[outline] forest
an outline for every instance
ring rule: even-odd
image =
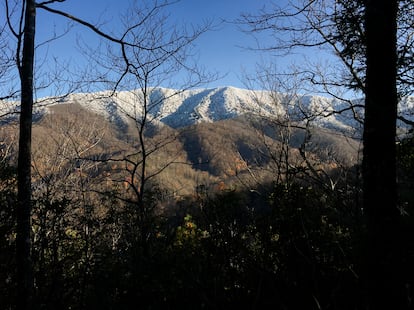
[[[287,112],[271,116],[246,114],[241,118],[175,128],[160,125],[160,106],[218,77],[198,66],[192,58],[192,45],[215,25],[209,22],[188,28],[171,27],[163,10],[175,3],[166,1],[135,2],[119,22],[125,28],[119,33],[107,32],[100,24],[74,16],[58,7],[66,0],[4,0],[5,19],[0,31],[0,309],[76,309],[414,309],[414,151],[413,120],[399,108],[414,92],[414,4],[412,0],[336,0],[288,1],[285,7],[274,4],[259,12],[245,13],[236,22],[247,35],[270,33],[274,41],[260,42],[258,50],[276,57],[303,48],[324,48],[332,52],[339,62],[335,68],[324,68],[312,65],[280,73],[269,63],[258,66],[257,75],[247,79],[260,82],[268,97],[264,103],[261,92],[251,91],[253,103],[279,105]],[[39,76],[36,70],[36,19],[38,12],[57,15],[94,34],[102,40],[99,51],[85,44],[82,50],[90,65],[68,78],[62,74],[69,67],[59,67]],[[361,130],[356,136],[320,129],[314,122],[333,116],[350,115]],[[124,116],[125,126],[117,127],[82,106],[74,94],[82,92],[88,103],[102,102]],[[307,110],[301,103],[302,93],[312,89],[341,102],[339,109]],[[57,93],[39,101],[35,92],[53,86]],[[86,92],[85,86],[100,85],[106,92]],[[174,86],[160,96],[159,88],[167,82]],[[183,71],[189,75],[178,85],[174,78]],[[350,100],[346,91],[357,93],[361,100]],[[359,148],[354,154],[344,147],[346,143]],[[38,108],[47,107],[53,112],[43,115]]]

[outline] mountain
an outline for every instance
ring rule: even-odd
[[[321,171],[333,171],[342,167],[350,167],[358,163],[360,146],[361,124],[355,120],[354,114],[362,114],[357,110],[351,110],[348,103],[318,96],[293,96],[288,94],[223,87],[224,88],[180,90],[161,88],[151,89],[147,109],[147,127],[145,134],[151,155],[148,164],[148,173],[154,173],[161,169],[162,173],[156,175],[156,181],[164,188],[178,194],[191,194],[197,185],[238,184],[254,187],[253,183],[270,181],[283,170],[280,162],[289,159],[289,167],[306,167],[309,161]],[[80,167],[91,175],[106,179],[110,176],[122,185],[125,178],[125,165],[120,164],[122,158],[128,154],[139,154],[137,128],[144,112],[142,108],[143,98],[139,91],[123,91],[112,94],[108,91],[93,93],[76,93],[60,98],[44,98],[37,103],[34,112],[34,157],[36,171],[43,180],[68,181],[78,175]],[[4,115],[0,135],[3,145],[16,143],[16,129],[11,121],[15,116],[9,113],[19,109],[16,103],[8,102],[0,106],[0,115]],[[413,111],[414,99],[408,98],[401,103],[400,111],[411,117],[408,112]],[[102,163],[83,161],[81,157],[98,160]],[[111,163],[105,161],[111,158],[117,159]],[[335,110],[344,110],[340,115]]]
[[[183,91],[165,88],[157,88],[151,89],[147,109],[149,119],[154,123],[163,124],[176,129],[205,122],[210,123],[221,120],[232,119],[248,114],[263,118],[288,117],[292,121],[303,122],[310,119],[313,125],[360,136],[361,132],[361,123],[355,120],[355,116],[362,120],[364,111],[360,108],[351,109],[349,102],[318,96],[303,96],[263,91],[255,91],[231,87],[222,87],[209,89],[192,89]],[[120,128],[126,128],[130,119],[127,115],[137,118],[142,116],[142,94],[138,91],[122,91],[114,93],[108,91],[92,93],[75,93],[62,98],[47,98],[41,99],[34,110],[35,118],[38,119],[51,111],[51,107],[63,103],[70,104],[77,103],[87,110],[101,115]],[[413,121],[414,97],[407,97],[402,100],[399,109],[401,115],[408,119]],[[18,109],[18,105],[9,102],[1,104],[0,115],[5,114]],[[361,105],[362,101],[350,103]],[[334,111],[343,111],[340,114]]]
[[[346,103],[334,99],[317,96],[293,96],[281,93],[277,94],[266,91],[254,91],[230,87],[207,89],[194,89],[182,91],[164,88],[158,88],[150,90],[150,101],[147,108],[149,119],[174,128],[181,128],[192,125],[205,122],[209,123],[221,120],[236,118],[248,114],[266,118],[282,117],[287,114],[293,120],[299,122],[311,118],[313,123],[326,128],[350,132],[354,131],[359,125],[355,121],[352,113],[335,114],[333,111],[346,108]],[[139,91],[123,91],[114,93],[108,92],[84,93],[71,94],[63,98],[47,98],[41,99],[35,108],[34,113],[37,119],[50,112],[52,106],[63,104],[79,104],[85,109],[101,115],[120,128],[127,126],[128,119],[127,115],[139,118],[142,114],[142,96]],[[14,109],[18,110],[18,104],[1,105],[0,115],[8,113]]]

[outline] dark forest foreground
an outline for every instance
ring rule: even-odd
[[[365,288],[360,279],[363,266],[365,223],[363,211],[360,206],[361,192],[357,182],[338,184],[334,190],[329,191],[315,183],[301,181],[297,182],[264,185],[256,191],[243,191],[236,188],[218,189],[213,194],[200,185],[193,195],[179,201],[162,201],[161,190],[150,192],[145,201],[151,211],[144,214],[133,204],[123,203],[108,193],[95,200],[79,202],[63,197],[44,196],[35,200],[32,221],[32,252],[35,282],[35,309],[226,309],[235,307],[246,309],[366,309]],[[1,192],[0,304],[2,309],[15,309],[16,298],[15,247],[15,213],[16,198],[14,169],[4,165],[2,169]],[[414,244],[412,234],[408,227],[413,227],[412,210],[413,204],[412,175],[405,173],[413,165],[410,140],[399,147],[401,218],[406,240],[402,240],[404,253],[391,253],[400,264],[394,269],[402,271],[398,275],[406,284],[406,291],[401,293],[405,309],[412,309]]]

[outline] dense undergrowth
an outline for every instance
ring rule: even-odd
[[[259,309],[358,309],[364,296],[359,284],[361,243],[364,232],[363,212],[360,207],[360,189],[356,184],[342,183],[331,191],[310,182],[266,184],[254,191],[242,191],[235,189],[223,189],[213,194],[199,189],[195,195],[179,201],[164,202],[162,208],[158,207],[157,192],[151,193],[144,201],[151,212],[142,213],[142,209],[133,204],[124,203],[110,195],[99,196],[99,200],[80,203],[66,197],[42,196],[34,201],[32,230],[33,236],[32,253],[35,281],[35,309]],[[0,212],[0,304],[2,309],[15,309],[15,228],[14,209],[16,200],[14,170],[3,164],[1,173]],[[406,172],[402,191],[407,222],[410,214],[409,176]],[[411,156],[405,155],[400,157],[401,170],[408,171],[403,166],[412,164]],[[410,144],[404,144],[403,153],[411,152]]]

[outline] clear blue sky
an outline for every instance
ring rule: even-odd
[[[207,19],[220,26],[203,34],[195,43],[194,51],[197,55],[198,63],[208,70],[218,73],[224,77],[202,86],[205,87],[232,86],[246,88],[246,74],[254,77],[257,63],[263,63],[270,64],[280,72],[285,69],[293,63],[300,64],[304,56],[315,61],[319,60],[323,61],[333,59],[332,55],[319,51],[305,49],[300,55],[289,55],[289,57],[276,57],[247,48],[257,47],[254,38],[240,30],[238,25],[231,22],[240,18],[241,14],[259,14],[261,9],[266,8],[270,11],[275,3],[282,7],[288,0],[169,0],[174,3],[166,8],[170,16],[171,23],[175,25],[200,25]],[[78,50],[77,39],[96,47],[99,41],[98,36],[91,31],[80,25],[73,26],[68,34],[57,40],[48,42],[54,35],[60,35],[69,24],[67,19],[39,9],[37,17],[36,40],[41,46],[36,50],[38,74],[36,78],[41,79],[42,75],[47,76],[48,72],[56,70],[53,60],[57,59],[61,63],[67,63],[71,66],[76,65],[81,68],[85,63],[85,58]],[[98,26],[106,32],[117,32],[121,27],[120,15],[125,13],[130,7],[133,0],[67,0],[62,3],[55,3],[50,6],[80,18]],[[271,45],[273,39],[263,34],[260,38],[260,42],[265,45]],[[0,20],[5,20],[4,2],[0,3]],[[55,95],[47,90],[37,92],[37,97]],[[58,73],[63,76],[68,71],[61,68]],[[142,4],[143,0],[135,0],[136,4]],[[252,85],[259,88],[263,85]],[[151,4],[152,0],[144,0]],[[74,73],[82,71],[76,69]],[[220,24],[223,20],[227,21]]]
[[[207,85],[208,87],[227,86],[244,87],[243,80],[244,71],[253,72],[255,65],[260,59],[260,53],[242,48],[255,46],[252,38],[239,30],[236,24],[228,23],[222,23],[216,30],[205,33],[196,43],[198,54],[199,62],[209,70],[218,71],[225,77]],[[241,13],[256,13],[265,5],[270,5],[270,0],[182,0],[168,7],[171,19],[186,24],[198,24],[207,19],[212,20],[217,23],[223,19],[231,21],[239,18]],[[130,0],[68,0],[64,3],[58,3],[52,6],[94,23],[99,22],[105,27],[115,31],[118,24],[118,16],[129,7]],[[76,37],[82,36],[82,39],[88,42],[93,42],[96,36],[79,25],[72,29],[71,34],[66,36],[50,45],[47,50],[49,58],[56,56],[62,59],[79,57],[76,51],[75,43]],[[64,20],[38,9],[37,28],[37,39],[39,43],[49,38],[54,31],[60,33],[65,24]],[[47,52],[45,47],[42,52]]]

